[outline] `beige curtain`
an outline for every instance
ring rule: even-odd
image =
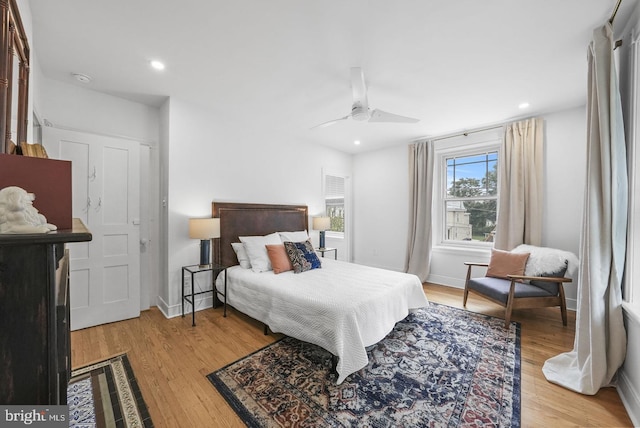
[[[431,225],[432,217],[433,184],[434,166],[433,141],[428,141],[409,145],[409,181],[410,185],[409,204],[409,224],[407,253],[404,271],[417,275],[421,281],[425,282],[429,274],[431,253],[432,231]]]
[[[538,118],[532,118],[527,120],[516,122],[506,126],[501,155],[499,161],[499,201],[495,241],[494,247],[498,249],[510,250],[521,244],[541,246],[542,226],[543,180],[543,120]]]
[[[621,103],[613,56],[613,41],[611,25],[607,24],[593,31],[593,40],[589,47],[588,58],[589,65],[587,107],[587,173],[580,253],[580,265],[578,275],[578,286],[576,330],[573,350],[556,356],[546,361],[543,367],[543,372],[547,380],[583,394],[595,395],[600,388],[611,384],[618,369],[624,361],[626,352],[626,337],[622,309],[622,281],[626,249],[628,180],[626,162],[626,150]]]

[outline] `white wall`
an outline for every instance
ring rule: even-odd
[[[55,126],[114,136],[121,136],[138,140],[153,147],[157,146],[159,139],[159,109],[91,90],[89,85],[85,87],[41,77],[37,84],[38,93],[35,106],[41,118],[49,121]]]
[[[543,246],[570,251],[579,256],[580,239],[584,201],[584,188],[586,180],[586,109],[583,107],[551,114],[545,116],[546,143],[545,148],[545,184],[543,218],[543,231],[542,242]],[[576,309],[577,287],[577,277],[573,277],[574,282],[565,285],[565,289],[568,309]]]
[[[168,167],[168,181],[165,196],[168,202],[167,211],[167,242],[168,262],[167,266],[168,292],[161,295],[161,309],[169,316],[177,315],[180,308],[181,266],[197,263],[199,251],[199,241],[188,239],[188,218],[211,216],[211,201],[296,204],[308,204],[310,216],[324,211],[324,203],[322,195],[322,168],[351,173],[351,156],[334,150],[293,140],[277,131],[260,129],[248,117],[246,123],[237,118],[225,117],[223,113],[208,110],[172,97],[169,103],[168,158],[162,161]],[[318,236],[310,231],[315,244]]]
[[[404,270],[408,222],[408,147],[403,145],[390,149],[357,155],[354,159],[355,228],[354,243],[354,260],[359,263],[397,270]],[[578,255],[584,184],[586,171],[585,137],[586,121],[584,106],[543,116],[545,123],[545,196],[543,245],[571,251]],[[429,282],[463,288],[466,272],[464,261],[489,261],[489,250],[464,250],[440,247],[433,250]],[[576,283],[566,286],[568,307],[575,308]]]
[[[543,232],[542,241],[545,246],[566,250],[578,255],[579,250],[586,177],[586,107],[581,107],[544,116],[545,122],[545,143]],[[575,293],[568,296],[575,298]]]
[[[353,168],[354,209],[353,226],[354,231],[353,250],[353,260],[357,263],[399,271],[404,271],[408,225],[408,146],[403,145],[387,149],[360,154],[354,157]]]

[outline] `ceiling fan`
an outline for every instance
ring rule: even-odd
[[[402,116],[376,109],[371,110],[368,105],[367,96],[367,89],[365,83],[363,71],[360,67],[353,67],[351,70],[351,81],[353,97],[353,102],[350,114],[343,117],[322,123],[311,128],[312,129],[325,127],[350,118],[357,121],[397,123],[415,123],[420,121],[418,119]]]

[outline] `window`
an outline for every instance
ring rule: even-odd
[[[440,190],[440,203],[433,207],[440,212],[434,217],[434,229],[438,230],[441,244],[452,245],[492,246],[495,234],[498,200],[498,164],[501,136],[499,130],[481,135],[462,136],[436,143],[437,167],[439,179],[436,185]]]
[[[445,239],[456,241],[474,241],[493,242],[493,236],[495,232],[497,203],[497,151],[475,155],[446,158],[446,167],[447,175],[445,197],[445,215],[446,223],[445,228],[446,234]]]
[[[334,232],[336,236],[343,236],[345,231],[345,177],[341,176],[325,174],[325,211],[330,220],[331,227],[329,232]]]

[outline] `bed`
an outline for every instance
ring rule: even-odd
[[[322,258],[322,267],[297,274],[292,271],[276,274],[272,271],[258,272],[240,266],[231,244],[240,241],[239,236],[263,236],[275,232],[308,230],[308,212],[306,206],[229,203],[213,202],[213,216],[220,218],[221,237],[214,242],[214,260],[227,266],[227,304],[265,324],[274,332],[281,333],[322,347],[336,357],[337,384],[342,383],[349,375],[366,366],[368,360],[365,348],[378,342],[390,332],[397,322],[405,318],[411,311],[428,305],[420,280],[414,275]],[[215,283],[218,288],[223,287],[224,279],[221,274]]]

